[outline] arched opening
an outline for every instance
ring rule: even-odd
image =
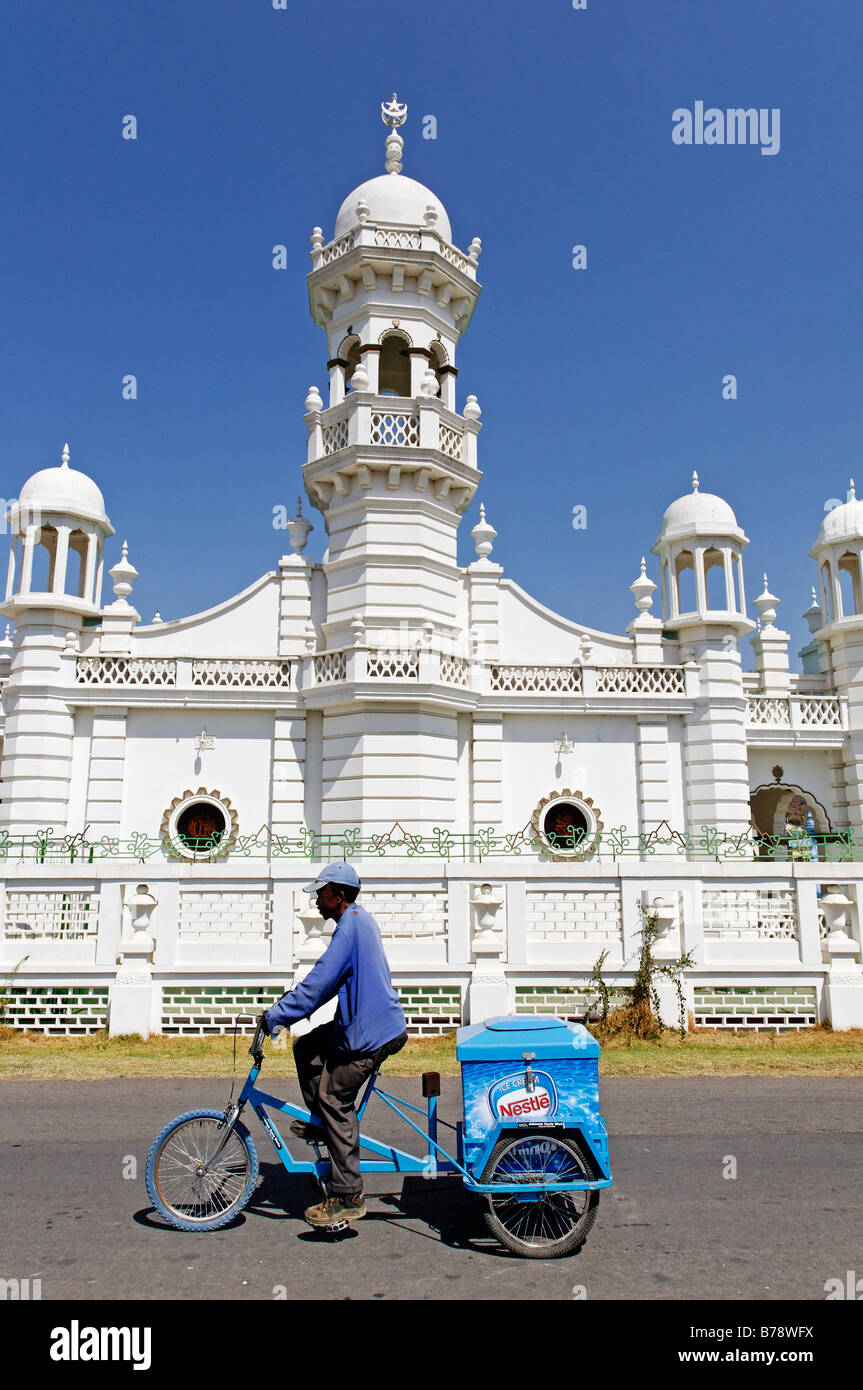
[[[841,593],[842,609],[842,615],[846,617],[863,613],[863,602],[861,600],[860,565],[858,557],[851,552],[846,551],[840,558],[838,562],[838,574]]]
[[[825,624],[834,620],[833,606],[832,575],[829,561],[824,561],[819,570],[822,610]]]
[[[679,553],[675,560],[674,565],[675,586],[678,597],[678,614],[685,614],[697,611],[697,601],[694,568],[694,558],[692,552],[685,550]]]
[[[431,368],[435,373],[438,383],[438,388],[436,395],[441,398],[443,381],[440,369],[443,367],[446,361],[446,353],[441,343],[433,341],[429,349],[430,355],[430,364]]]
[[[35,593],[50,592],[52,587],[57,545],[57,529],[49,524],[44,524],[37,535],[32,553],[32,562],[30,590]]]
[[[208,853],[217,848],[227,831],[227,821],[223,810],[210,802],[193,802],[182,811],[177,820],[176,835],[182,846],[195,855]]]
[[[411,376],[410,366],[409,341],[403,334],[394,332],[386,335],[382,340],[379,362],[379,394],[385,396],[409,397]]]
[[[72,532],[69,538],[66,584],[66,592],[71,595],[75,594],[80,599],[85,599],[86,565],[86,558],[88,547],[88,535],[79,529]]]
[[[713,546],[704,553],[705,593],[708,610],[715,610],[726,611],[729,606],[729,598],[727,592],[724,565],[724,557],[721,551]]]
[[[826,810],[810,792],[796,785],[779,782],[758,787],[750,796],[752,823],[759,837],[758,855],[762,858],[769,858],[813,860],[826,857],[824,847],[835,834]]]
[[[350,382],[356,368],[360,362],[360,338],[356,335],[352,335],[343,340],[339,348],[339,355],[347,364],[344,370],[345,382],[346,386]]]

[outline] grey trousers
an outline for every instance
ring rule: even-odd
[[[296,1039],[293,1048],[299,1082],[305,1103],[311,1114],[322,1121],[331,1163],[332,1176],[328,1184],[331,1194],[341,1196],[361,1194],[363,1186],[359,1166],[359,1127],[355,1105],[356,1098],[364,1083],[388,1056],[400,1051],[407,1040],[406,1033],[368,1054],[337,1054],[332,1051],[332,1025],[327,1023]]]

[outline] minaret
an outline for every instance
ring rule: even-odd
[[[863,824],[863,626],[863,501],[856,498],[855,483],[851,478],[845,503],[830,510],[823,518],[815,544],[810,551],[818,566],[820,605],[817,613],[815,602],[806,615],[821,653],[821,670],[830,674],[837,694],[846,702],[848,730],[842,754],[848,821],[858,835]]]
[[[380,109],[386,129],[385,171],[358,186],[340,206],[331,243],[314,228],[308,286],[312,318],[327,334],[328,400],[313,386],[305,399],[308,452],[303,477],[310,503],[322,513],[329,543],[322,567],[325,581],[319,650],[343,651],[347,683],[337,692],[323,683],[306,693],[306,766],[321,764],[321,777],[306,778],[306,822],[333,831],[360,824],[366,833],[387,830],[397,821],[410,830],[430,834],[435,826],[465,826],[470,818],[466,795],[458,795],[472,754],[468,722],[440,678],[440,649],[466,621],[463,574],[457,560],[457,529],[480,481],[476,451],[480,409],[472,395],[456,409],[457,349],[481,290],[477,280],[478,238],[464,252],[454,247],[447,211],[432,191],[402,173],[403,140],[399,132],[408,112],[395,96]],[[397,645],[397,653],[372,652]]]
[[[394,96],[381,107],[386,127],[386,172],[360,185],[344,201],[336,219],[334,240],[325,245],[320,228],[314,228],[308,285],[312,317],[328,336],[329,404],[311,387],[306,403],[308,454],[303,473],[309,500],[323,515],[330,546],[324,563],[327,585],[325,644],[330,650],[350,646],[359,624],[373,646],[390,630],[412,633],[451,627],[456,623],[459,580],[456,530],[480,480],[475,451],[480,411],[474,397],[468,397],[461,413],[456,410],[456,352],[459,339],[469,323],[480,288],[476,278],[480,242],[476,238],[465,254],[452,245],[449,220],[441,202],[429,189],[402,174],[403,139],[397,132],[408,111]]]
[[[699,695],[684,725],[687,828],[696,835],[704,825],[734,834],[747,831],[751,818],[746,726],[747,701],[743,689],[738,639],[756,627],[746,616],[741,551],[749,543],[729,504],[716,495],[702,492],[697,472],[692,473],[692,492],[674,501],[663,516],[660,532],[652,550],[659,557],[663,616],[666,637],[679,641],[682,660],[695,660],[699,669]]]
[[[0,826],[14,834],[45,830],[60,836],[67,827],[75,728],[74,705],[64,697],[64,687],[74,693],[77,635],[86,620],[99,621],[104,541],[113,534],[100,489],[86,474],[69,467],[69,444],[63,448],[60,466],[40,470],[25,483],[10,513],[11,542],[5,602],[0,607],[0,614],[15,621],[15,646],[5,693],[6,723],[2,765],[4,795],[0,805]]]

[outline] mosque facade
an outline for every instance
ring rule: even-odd
[[[200,614],[144,624],[134,605],[134,539],[105,575],[107,544],[114,534],[101,490],[69,456],[29,477],[9,511],[10,548],[0,647],[0,942],[9,1022],[52,1031],[222,1031],[234,1013],[266,1004],[312,966],[326,938],[300,887],[315,864],[346,857],[358,864],[414,1031],[432,1032],[512,1010],[577,1013],[591,995],[590,973],[600,952],[611,987],[632,980],[645,912],[660,922],[659,958],[692,960],[682,977],[686,1012],[695,1023],[724,1027],[863,1026],[857,883],[863,770],[863,505],[854,495],[826,515],[811,553],[817,578],[800,672],[794,672],[766,575],[749,619],[744,582],[745,534],[730,506],[692,477],[690,490],[667,507],[652,548],[659,584],[641,567],[632,584],[633,617],[623,634],[600,632],[547,609],[501,570],[485,509],[471,532],[477,558],[458,565],[457,530],[480,485],[481,405],[458,385],[458,347],[477,303],[480,239],[459,250],[442,201],[402,171],[404,107],[386,103],[386,169],[344,199],[330,239],[314,228],[308,285],[311,316],[326,337],[326,386],[305,396],[304,498],[284,527],[291,551],[240,593]],[[329,538],[320,565],[305,556],[312,520]],[[668,982],[659,990],[664,1014],[674,1016],[678,997]],[[742,671],[741,642],[754,646],[754,671]]]

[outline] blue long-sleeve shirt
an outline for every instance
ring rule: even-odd
[[[372,1052],[406,1031],[404,1014],[392,984],[379,928],[373,917],[358,902],[348,906],[337,923],[329,946],[306,977],[266,1013],[269,1032],[308,1016],[338,993],[338,1007],[333,1023],[333,1044],[336,1052]]]

